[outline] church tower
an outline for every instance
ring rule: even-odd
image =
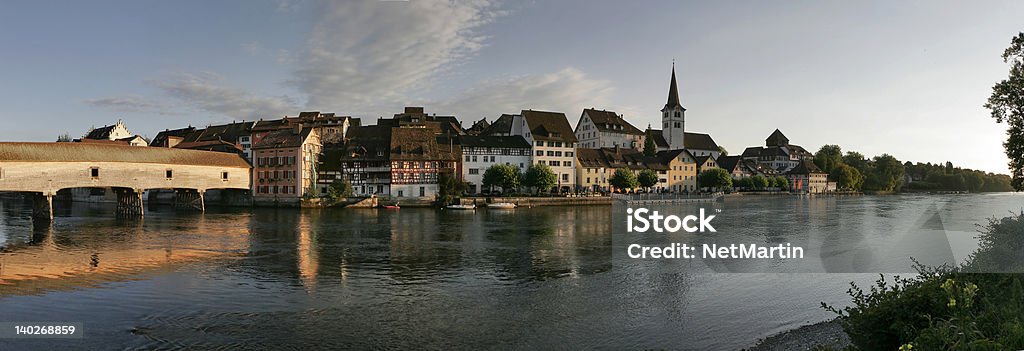
[[[662,111],[662,119],[663,135],[668,143],[671,150],[681,149],[685,148],[684,140],[685,114],[686,109],[680,104],[679,99],[675,72],[673,61],[671,80],[668,96],[668,100]]]

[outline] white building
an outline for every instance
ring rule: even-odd
[[[523,110],[519,115],[504,114],[481,134],[497,136],[509,136],[516,135],[521,136],[532,145],[531,164],[543,163],[547,164],[555,174],[557,179],[556,191],[569,192],[574,190],[576,181],[575,154],[577,139],[564,113],[528,110]]]
[[[644,133],[628,122],[621,116],[612,111],[589,109],[584,109],[576,126],[575,134],[580,148],[593,148],[616,147],[643,150]]]
[[[523,136],[474,136],[464,135],[459,137],[463,156],[463,179],[470,184],[467,193],[474,194],[489,191],[483,184],[483,176],[487,169],[496,164],[506,164],[514,166],[522,173],[532,164],[532,146]],[[500,189],[506,192],[513,189]]]

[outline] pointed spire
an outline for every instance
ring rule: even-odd
[[[682,106],[679,101],[678,91],[675,72],[674,67],[674,58],[673,60],[672,69],[671,80],[668,97],[668,100],[666,104],[665,109],[669,109],[677,107],[682,108]]]

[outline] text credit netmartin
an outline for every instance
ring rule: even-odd
[[[707,259],[804,259],[804,248],[787,243],[774,246],[762,246],[755,244],[733,244],[726,246],[720,246],[716,244],[702,244],[699,257]],[[686,244],[674,243],[668,246],[645,246],[637,244],[632,244],[627,247],[629,258],[681,258],[685,259],[698,258],[697,247]]]

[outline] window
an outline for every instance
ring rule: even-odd
[[[564,161],[564,166],[569,167],[573,166],[572,165],[572,162],[570,161]]]
[[[165,171],[165,178],[168,179],[172,179],[173,177],[173,171],[169,169]]]
[[[544,146],[544,141],[537,141],[536,144],[536,146],[540,146],[540,147]]]
[[[536,156],[543,156],[544,154],[544,152],[540,150],[537,150],[536,152]]]
[[[470,162],[471,158],[469,155],[466,155],[465,157],[465,161],[468,162]]]
[[[99,168],[97,167],[92,167],[90,170],[90,176],[93,178],[98,178],[100,174],[99,172]]]
[[[472,162],[477,162],[477,156],[472,156]]]
[[[424,197],[425,195],[425,187],[419,187],[419,195],[420,197]]]
[[[568,182],[569,178],[568,180],[568,174],[562,174],[562,181],[564,182]]]
[[[674,113],[674,117],[681,117],[681,112],[677,111]]]
[[[551,150],[547,151],[547,156],[552,157],[550,156],[554,156],[554,151],[549,151]]]
[[[677,128],[681,128],[681,123],[679,122],[674,122],[674,127]]]
[[[556,151],[555,154],[555,156],[560,157],[562,156],[562,152],[560,151]]]
[[[573,152],[569,152],[568,150],[565,154],[566,157],[574,157]]]
[[[398,190],[398,197],[404,197],[403,190]]]
[[[229,178],[229,172],[225,172],[227,171],[221,173],[221,177],[223,181],[227,181]]]
[[[479,173],[479,169],[473,168],[472,168],[468,170],[468,174],[471,175],[478,175]]]

